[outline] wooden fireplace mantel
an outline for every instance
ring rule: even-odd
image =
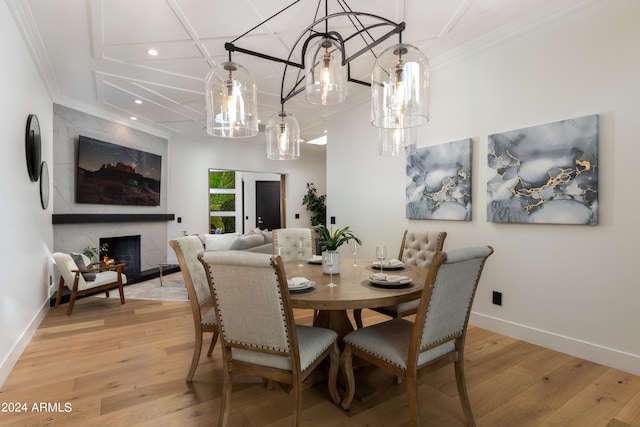
[[[175,218],[175,214],[52,214],[52,224],[69,224],[92,223],[104,223],[127,222],[150,222],[173,221]]]

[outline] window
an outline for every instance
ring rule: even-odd
[[[221,233],[232,233],[236,231],[236,216],[238,216],[236,175],[235,171],[224,171],[211,169],[209,172],[209,203],[210,233],[215,233],[218,228]]]

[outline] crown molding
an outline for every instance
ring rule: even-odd
[[[28,2],[21,0],[6,0],[7,6],[34,62],[43,80],[52,99],[59,95],[60,91],[54,73],[39,32],[37,28]]]

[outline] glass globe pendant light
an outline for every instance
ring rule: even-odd
[[[267,158],[274,160],[293,160],[299,158],[300,152],[300,130],[298,122],[292,114],[285,113],[284,106],[281,111],[272,115],[267,124],[265,129],[267,144]]]
[[[407,156],[415,153],[417,145],[417,127],[406,128],[398,127],[396,128],[379,128],[379,154],[385,156],[398,157],[402,155]]]
[[[345,101],[347,97],[347,66],[342,64],[344,53],[339,43],[331,38],[325,37],[323,38],[316,38],[307,48],[304,61],[305,67],[305,98],[309,103],[324,105],[334,105]]]
[[[418,49],[411,45],[401,43],[384,50],[375,62],[372,77],[372,86],[371,119],[374,126],[385,128],[408,128],[418,126],[428,122],[428,97],[429,75],[428,62],[424,54]]]
[[[255,136],[258,132],[257,99],[257,91],[255,82],[251,74],[241,65],[230,60],[220,63],[209,72],[205,80],[205,93],[206,111],[207,133],[214,136],[235,138]]]

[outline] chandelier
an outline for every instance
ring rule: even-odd
[[[293,97],[303,92],[307,102],[324,106],[334,105],[347,100],[347,84],[350,82],[371,87],[371,123],[379,129],[380,154],[396,156],[402,151],[415,150],[416,127],[428,122],[428,61],[420,50],[409,44],[402,43],[402,33],[405,28],[404,22],[398,23],[371,13],[353,11],[345,0],[334,0],[338,6],[338,12],[329,14],[329,0],[318,0],[312,23],[302,30],[285,59],[239,46],[237,42],[250,33],[303,0],[296,0],[225,45],[229,60],[212,67],[205,80],[207,132],[214,136],[235,138],[255,136],[258,132],[257,91],[255,82],[250,72],[231,57],[236,52],[284,64],[280,94],[280,110],[271,116],[265,128],[267,144],[267,157],[271,159],[286,160],[299,158],[300,128],[294,116],[286,112],[285,103]],[[351,77],[351,63],[367,52],[375,56],[370,83]],[[377,54],[374,48],[394,35],[398,35],[398,43]],[[299,70],[292,82],[290,72],[291,68]],[[324,3],[324,15],[320,14]]]

